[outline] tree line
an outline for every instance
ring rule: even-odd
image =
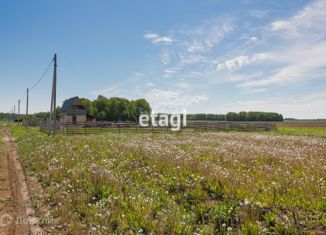
[[[81,102],[85,105],[87,111],[87,115],[93,117],[98,121],[110,121],[114,122],[121,121],[137,121],[141,113],[151,113],[151,108],[149,103],[144,99],[129,100],[124,98],[112,97],[110,98],[100,95],[93,101],[86,98],[80,98]],[[226,114],[208,114],[204,113],[192,114],[187,114],[187,120],[214,121],[283,121],[283,116],[280,114],[272,112],[230,112]],[[44,120],[49,118],[49,112],[41,112],[29,115],[29,120]],[[8,113],[0,113],[0,120],[6,119],[8,117]],[[56,111],[58,119],[60,115],[60,107],[57,107]],[[25,119],[25,114],[20,115],[20,119]],[[13,118],[13,114],[9,117]]]
[[[92,101],[86,98],[80,98],[81,102],[85,105],[87,111],[87,115],[93,117],[98,121],[110,121],[114,122],[123,121],[137,121],[141,113],[151,113],[151,108],[148,102],[144,99],[130,100],[123,98],[114,97],[110,98],[105,97],[100,95],[96,99]],[[29,115],[29,120],[44,120],[49,118],[49,112],[41,112]],[[8,118],[17,120],[17,115],[5,113],[0,113],[0,120],[4,120]],[[59,119],[61,106],[57,106],[56,113],[57,118]],[[21,114],[18,119],[22,120],[25,119],[25,114]]]
[[[151,110],[150,104],[144,99],[130,100],[123,98],[114,97],[110,98],[105,97],[100,95],[98,98],[92,101],[86,98],[80,98],[81,102],[85,105],[87,111],[87,115],[95,117],[97,121],[138,121],[140,114],[145,112],[150,114]]]
[[[37,112],[39,113],[29,114],[29,120],[33,121],[34,120],[44,120],[48,118],[49,118],[50,114],[49,112]],[[7,113],[0,113],[0,120],[8,120],[6,119],[18,121],[18,116],[17,114]],[[19,117],[19,121],[23,121],[24,120],[26,115],[24,114],[20,114]],[[57,109],[57,113],[59,113],[59,108],[60,110],[59,106]]]
[[[238,113],[234,112],[230,112],[226,114],[206,114],[202,113],[198,114],[188,114],[187,117],[188,120],[198,120],[205,121],[203,120],[216,121],[283,121],[283,117],[282,114],[280,114],[272,112],[240,112]]]
[[[187,120],[199,120],[204,121],[202,120],[219,121],[225,121],[226,119],[226,115],[224,114],[211,114],[200,113],[196,114],[187,114]]]
[[[226,119],[229,121],[283,121],[283,117],[282,114],[271,112],[241,112],[237,113],[233,112],[230,112],[226,115]]]

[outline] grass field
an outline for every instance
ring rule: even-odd
[[[324,128],[316,128],[298,127],[278,127],[276,131],[277,134],[285,135],[289,135],[304,136],[317,137],[326,138],[326,127]]]
[[[282,122],[279,122],[278,125],[280,127],[297,128],[326,128],[326,121],[316,120],[317,121],[311,120],[286,120]]]
[[[91,231],[95,234],[122,233],[157,234],[273,234],[325,233],[326,220],[325,216],[326,206],[325,180],[326,172],[326,142],[324,138],[324,131],[310,130],[305,134],[303,130],[281,129],[274,133],[194,133],[160,134],[108,133],[101,135],[49,137],[35,130],[27,132],[24,128],[11,128],[16,138],[24,167],[28,175],[37,177],[41,182],[43,193],[33,197],[34,204],[42,225],[46,232],[69,234],[82,234]]]
[[[3,151],[4,153],[4,147],[3,138],[3,134],[4,133],[0,132],[0,169],[2,165],[2,157],[5,157]]]

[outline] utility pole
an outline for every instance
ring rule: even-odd
[[[17,114],[18,125],[18,127],[20,123],[18,122],[20,122],[19,117],[20,119],[20,100],[18,100],[18,116]]]
[[[54,59],[53,57],[54,65],[53,76],[52,93],[51,101],[50,116],[50,121],[49,134],[51,134],[51,121],[53,121],[53,135],[57,134],[56,133],[56,88],[57,66],[57,56],[58,55],[54,54]]]
[[[28,112],[29,98],[29,88],[27,88],[27,92],[26,107],[26,127],[28,127],[29,117],[28,116]]]
[[[13,118],[15,122],[16,110],[16,106],[14,105]]]

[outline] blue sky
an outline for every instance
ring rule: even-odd
[[[38,80],[54,53],[58,53],[58,103],[65,99],[76,95],[93,99],[99,95],[124,97],[132,99],[144,97],[149,101],[155,111],[178,111],[216,113],[225,113],[229,111],[248,111],[252,110],[281,112],[285,117],[310,118],[326,118],[326,0],[306,1],[264,1],[260,0],[224,1],[210,0],[194,1],[188,0],[140,1],[59,1],[19,1],[1,0],[0,7],[0,111],[7,112],[24,95],[24,91]],[[51,70],[37,88],[32,90],[30,96],[30,112],[50,110]],[[21,106],[25,106],[25,98]]]

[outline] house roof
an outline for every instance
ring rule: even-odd
[[[60,111],[63,113],[67,112],[67,111],[71,106],[71,105],[75,104],[75,102],[79,101],[79,97],[75,96],[77,97],[73,97],[65,101]]]
[[[82,110],[78,109],[75,110],[71,109],[72,110],[67,110],[66,113],[68,115],[86,115],[87,114],[86,110]]]

